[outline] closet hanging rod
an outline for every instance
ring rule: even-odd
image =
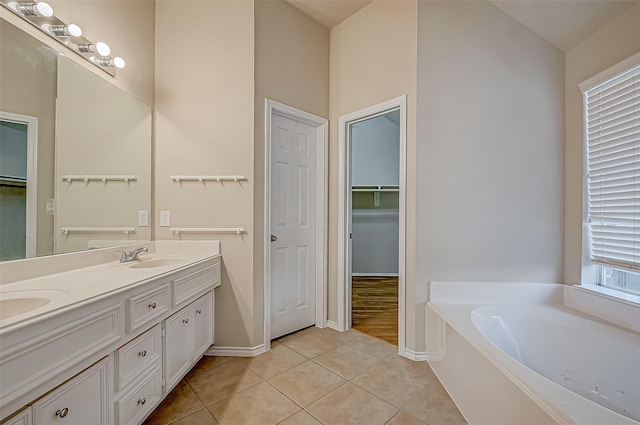
[[[82,181],[86,182],[93,181],[100,181],[104,182],[109,181],[122,181],[126,182],[133,181],[137,181],[137,175],[91,175],[87,174],[85,175],[62,175],[62,180],[67,182],[76,181]]]
[[[399,192],[399,186],[388,185],[384,186],[382,185],[378,186],[368,185],[370,186],[360,185],[353,185],[352,188],[352,192]]]
[[[234,228],[191,228],[173,227],[169,230],[177,235],[181,233],[235,233],[239,235],[245,233],[245,228],[240,227]]]
[[[62,227],[61,231],[66,235],[70,233],[123,233],[125,234],[134,233],[136,229],[133,227]]]
[[[243,175],[174,175],[169,177],[173,182],[190,181],[196,181],[200,182],[209,181],[215,181],[219,182],[226,181],[234,181],[236,182],[249,180]]]

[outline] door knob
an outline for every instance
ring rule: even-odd
[[[278,237],[277,239],[277,236],[272,234],[270,238],[271,242],[273,242],[277,241]]]

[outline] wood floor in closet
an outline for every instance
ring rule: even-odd
[[[395,345],[398,345],[398,277],[354,277],[352,279],[352,328]]]

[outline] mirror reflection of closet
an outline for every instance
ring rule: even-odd
[[[397,345],[397,293],[399,258],[399,163],[400,111],[396,110],[351,125],[352,222],[352,326],[358,330],[361,323],[365,326],[359,330],[369,333],[381,331],[383,334],[375,335]],[[384,335],[384,330],[372,328],[389,327],[389,335]]]

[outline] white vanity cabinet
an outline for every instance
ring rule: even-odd
[[[110,382],[112,374],[112,357],[110,356],[100,361],[94,365],[33,404],[33,425],[52,425],[56,424],[73,425],[107,425],[111,424],[109,403],[110,399]]]
[[[165,393],[169,392],[173,388],[213,342],[213,293],[212,290],[166,319],[165,324],[164,351],[164,375],[166,380]]]
[[[145,269],[130,274],[140,276],[139,280],[117,289],[79,300],[77,307],[63,309],[44,320],[20,323],[11,328],[0,329],[0,425],[140,425],[170,391],[187,373],[214,341],[214,290],[220,283],[220,257],[210,256],[185,266],[153,275]],[[91,289],[96,276],[104,274],[115,279],[127,274],[125,264],[82,269],[75,281],[89,282],[79,287]],[[76,289],[72,284],[69,291]]]

